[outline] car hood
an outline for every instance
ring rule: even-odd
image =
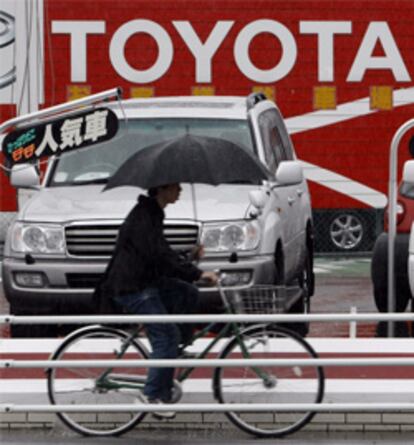
[[[29,221],[62,223],[74,221],[113,219],[123,219],[136,202],[138,195],[145,192],[134,187],[122,187],[102,192],[102,186],[90,185],[82,186],[43,188],[34,194],[26,203],[19,218]],[[193,188],[195,197],[197,220],[202,221],[241,219],[245,217],[250,206],[248,194],[250,190],[258,189],[258,186],[242,185],[221,185],[216,187],[207,185],[195,185]],[[192,186],[183,184],[181,195],[177,202],[166,207],[166,217],[170,219],[194,219],[194,209],[192,195]]]

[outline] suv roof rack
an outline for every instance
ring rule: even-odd
[[[247,108],[248,110],[252,108],[258,103],[264,100],[267,100],[266,96],[264,93],[260,92],[254,92],[256,93],[252,93],[247,96],[246,101]]]

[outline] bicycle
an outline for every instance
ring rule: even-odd
[[[215,400],[220,403],[321,403],[324,393],[324,373],[322,368],[314,365],[300,366],[294,364],[290,367],[280,366],[266,366],[218,367],[213,370],[212,389]],[[143,388],[146,378],[146,368],[96,368],[92,366],[85,368],[51,368],[46,370],[49,400],[53,404],[117,404],[136,403],[138,392]],[[221,340],[225,339],[225,344],[218,354],[218,358],[317,358],[317,354],[305,339],[293,332],[273,324],[244,325],[239,323],[230,322],[219,324],[217,333],[194,358],[205,358]],[[137,326],[130,332],[116,328],[96,325],[82,328],[68,335],[52,355],[50,360],[99,359],[126,359],[143,360],[148,359],[149,353],[140,336],[143,326]],[[255,412],[225,412],[228,419],[239,428],[257,437],[281,437],[295,432],[311,421],[316,412]],[[57,412],[58,416],[69,428],[85,436],[117,436],[129,431],[145,418],[146,412],[117,413],[109,411],[104,413],[87,413]],[[219,288],[227,313],[269,313],[282,312],[287,288],[280,286],[257,286],[243,289],[223,288]],[[177,402],[182,396],[181,385],[186,381],[196,368],[187,367],[176,370],[173,402]],[[191,342],[206,336],[217,323],[210,323],[195,333]]]

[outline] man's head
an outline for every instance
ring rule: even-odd
[[[179,183],[173,183],[175,184],[170,184],[152,188],[148,189],[148,196],[153,197],[158,200],[157,201],[163,209],[166,205],[171,204],[177,201],[179,197],[180,193],[182,189]]]

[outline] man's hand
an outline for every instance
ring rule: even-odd
[[[212,271],[204,271],[199,279],[203,281],[203,282],[207,282],[208,284],[212,286],[217,285],[219,278],[218,274],[216,272]]]
[[[204,255],[204,246],[202,245],[197,245],[193,247],[191,251],[191,259],[195,261],[199,261]]]

